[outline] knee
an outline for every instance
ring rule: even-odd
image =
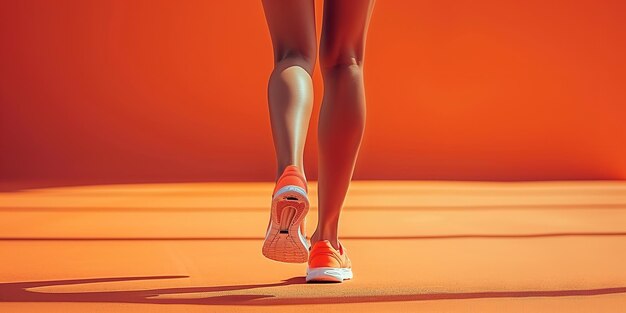
[[[361,72],[363,67],[363,58],[362,54],[356,52],[355,53],[356,49],[345,48],[338,51],[322,51],[320,54],[320,65],[322,72],[326,72],[339,70],[343,70],[351,72]]]
[[[297,66],[302,67],[312,78],[315,64],[315,56],[308,53],[303,53],[295,50],[291,50],[275,55],[274,62],[274,67],[275,71],[281,71],[289,67],[293,66]]]

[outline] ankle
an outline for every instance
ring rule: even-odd
[[[339,242],[338,237],[336,232],[332,233],[327,233],[321,232],[317,229],[312,235],[310,240],[311,242],[311,246],[315,245],[317,242],[326,240],[330,242],[330,243],[334,248],[338,250],[339,248]]]

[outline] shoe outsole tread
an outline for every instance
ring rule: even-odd
[[[300,231],[300,226],[309,210],[309,201],[305,191],[301,187],[295,186],[285,186],[273,197],[272,201],[270,225],[263,246],[262,251],[263,255],[270,259],[277,261],[291,263],[303,263],[308,261],[308,245],[304,236]],[[283,214],[290,214],[293,216],[286,220],[280,216]]]

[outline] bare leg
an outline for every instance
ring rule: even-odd
[[[276,181],[287,165],[297,165],[304,173],[303,164],[303,154],[313,103],[313,89],[312,76],[317,52],[315,26],[315,9],[313,0],[262,0],[264,10],[272,40],[274,55],[274,69],[269,79],[268,86],[268,98],[272,131],[278,166],[276,176]]]
[[[366,35],[375,0],[325,1],[324,3],[324,11],[320,52],[320,63],[324,81],[324,93],[320,115],[318,133],[319,155],[319,177],[318,182],[319,216],[317,229],[311,238],[311,245],[320,240],[328,240],[338,250],[338,222],[343,203],[352,177],[364,130],[366,112],[363,76],[363,66]]]

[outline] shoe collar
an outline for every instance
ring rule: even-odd
[[[338,241],[339,249],[335,249],[333,245],[331,244],[329,240],[319,240],[319,241],[315,243],[315,245],[309,247],[309,250],[312,250],[314,246],[316,246],[322,244],[325,246],[329,247],[336,251],[338,251],[340,255],[344,255],[345,251],[345,249],[343,245],[342,245],[340,241]]]

